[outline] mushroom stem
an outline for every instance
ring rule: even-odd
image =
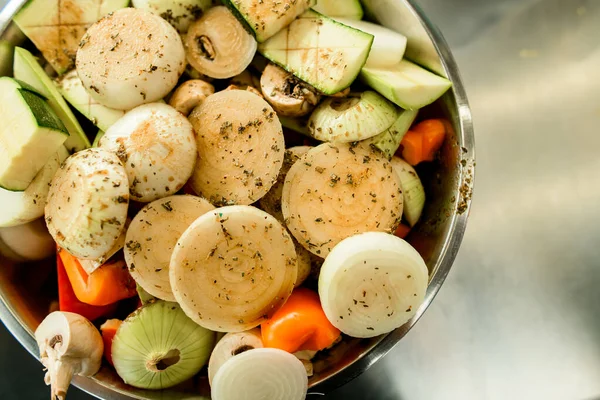
[[[49,356],[47,359],[42,361],[44,365],[48,368],[44,378],[46,385],[51,385],[51,400],[65,400],[67,391],[75,371],[70,362],[60,360],[54,355]]]

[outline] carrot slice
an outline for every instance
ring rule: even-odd
[[[403,224],[400,224],[396,230],[394,234],[396,234],[394,235],[403,239],[407,237],[411,229],[411,227],[407,225]]]
[[[114,365],[112,359],[112,343],[113,339],[116,334],[118,329],[122,323],[122,321],[117,319],[110,319],[100,326],[101,333],[104,344],[104,356],[107,361],[112,365]]]
[[[401,143],[401,156],[410,164],[414,166],[424,161],[433,161],[436,154],[442,146],[447,132],[444,120],[436,119],[429,119],[421,122],[411,128],[404,137]]]

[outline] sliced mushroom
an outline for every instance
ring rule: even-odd
[[[247,69],[235,76],[230,79],[230,84],[239,86],[245,89],[249,86],[256,88],[260,88],[260,78],[252,73]]]
[[[39,349],[42,364],[47,368],[44,380],[46,384],[51,386],[51,398],[57,400],[64,400],[73,375],[92,376],[100,369],[104,347],[102,338],[97,330],[90,321],[78,314],[57,311],[50,314],[45,318],[35,331],[35,336]]]
[[[235,84],[231,84],[224,90],[245,90],[249,92],[253,93],[261,97],[262,98],[264,98],[262,93],[259,90],[252,86],[239,86]]]
[[[313,110],[320,100],[321,96],[316,89],[274,64],[269,64],[265,69],[260,80],[262,92],[265,98],[280,115],[291,117],[297,117],[306,115]]]
[[[195,79],[193,80],[189,80],[181,84],[175,91],[169,100],[169,104],[177,110],[186,116],[207,97],[215,93],[214,86],[211,84],[199,79]]]
[[[244,27],[232,13],[224,6],[218,6],[210,9],[190,27],[185,39],[186,55],[189,63],[199,72],[213,78],[221,79],[230,78],[241,73],[251,63],[257,48],[257,43],[253,36],[248,33]]]

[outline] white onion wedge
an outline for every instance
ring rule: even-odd
[[[408,222],[411,227],[415,225],[419,219],[423,210],[425,202],[425,190],[417,173],[414,168],[400,157],[394,156],[391,161],[393,169],[400,179],[402,187],[404,199],[404,219]]]
[[[255,328],[248,331],[233,333],[226,333],[218,342],[212,352],[210,358],[208,365],[208,375],[209,383],[212,384],[214,376],[223,364],[229,359],[246,351],[257,348],[263,348],[263,345],[260,328]]]
[[[125,260],[132,276],[143,289],[153,296],[168,301],[176,301],[171,289],[169,277],[169,264],[172,253],[177,241],[186,229],[200,216],[214,208],[209,202],[202,198],[188,195],[174,195],[157,200],[145,206],[134,218],[127,231],[124,250]]]
[[[211,211],[198,218],[183,234],[174,249],[169,266],[171,287],[177,301],[188,316],[198,324],[213,331],[238,332],[256,327],[281,307],[291,293],[297,276],[296,255],[291,237],[276,219],[263,211],[249,206],[228,206]]]
[[[56,245],[53,239],[48,232],[43,219],[38,219],[23,225],[0,228],[0,253],[7,257],[16,261],[35,261],[44,259],[56,254]]]
[[[124,247],[126,234],[127,229],[131,221],[127,219],[124,227],[119,237],[112,247],[108,252],[98,259],[94,260],[86,260],[80,259],[79,262],[81,266],[85,271],[86,273],[90,274],[100,267],[114,255]]]
[[[374,36],[372,47],[366,62],[364,66],[371,67],[388,67],[398,64],[402,59],[406,50],[407,38],[401,34],[383,26],[366,21],[343,18],[335,18],[337,21],[370,34]]]
[[[189,118],[197,134],[198,158],[191,181],[194,191],[217,206],[237,204],[248,205],[258,200],[268,192],[276,180],[284,158],[284,139],[281,125],[272,107],[262,98],[248,91],[236,90],[226,90],[211,95],[192,111]]]
[[[308,378],[304,367],[301,361],[293,355],[282,350],[273,348],[263,348],[250,350],[231,358],[223,364],[214,377],[211,388],[211,399],[216,400],[237,400],[241,399],[250,400],[304,400],[308,389]]]
[[[120,236],[126,222],[129,197],[129,186],[125,169],[115,154],[100,148],[90,148],[76,153],[68,158],[55,175],[52,181],[45,208],[45,219],[50,233],[58,245],[79,259],[97,259],[108,253]]]
[[[128,112],[108,129],[100,140],[100,146],[116,154],[124,165],[129,178],[131,199],[142,202],[148,202],[174,194],[186,183],[192,173],[196,159],[196,147],[194,131],[191,124],[184,116],[171,106],[161,103],[153,103],[140,106]]]
[[[319,279],[319,295],[323,309],[330,322],[344,333],[353,337],[362,338],[372,337],[387,333],[401,326],[415,315],[424,298],[428,283],[428,269],[420,254],[407,242],[393,235],[380,232],[368,232],[345,239],[333,249],[323,264]]]
[[[77,53],[76,64],[78,75],[91,97],[106,107],[123,110],[128,110],[145,103],[155,102],[167,95],[175,86],[186,65],[184,48],[180,37],[176,30],[164,19],[147,11],[133,8],[124,8],[107,15],[89,28],[81,40]]]
[[[283,190],[282,201],[282,210],[288,228],[301,245],[312,253],[324,258],[336,244],[349,236],[368,231],[380,231],[391,232],[401,221],[403,201],[399,178],[393,172],[391,165],[382,153],[363,144],[335,144],[325,143],[312,149],[293,165],[287,175]]]
[[[50,182],[63,161],[70,155],[64,146],[61,146],[57,152],[51,156],[44,166],[36,175],[33,180],[24,191],[10,191],[0,187],[0,203],[2,207],[0,214],[0,227],[9,227],[27,223],[43,216],[46,199],[49,189]]]

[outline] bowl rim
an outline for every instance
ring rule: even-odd
[[[465,213],[451,213],[448,230],[449,234],[445,239],[437,263],[434,268],[435,273],[430,281],[423,303],[413,318],[401,327],[387,335],[369,351],[360,356],[350,364],[341,368],[332,376],[317,383],[309,389],[308,396],[322,396],[334,389],[344,385],[360,375],[393,349],[420,318],[429,306],[439,291],[448,274],[457,255],[464,235],[471,206],[471,198],[468,198]],[[457,120],[459,129],[456,134],[463,151],[462,158],[466,160],[469,168],[459,168],[457,179],[459,186],[466,185],[471,193],[474,184],[475,166],[475,143],[472,116],[464,85],[457,64],[447,43],[439,29],[425,14],[422,8],[413,0],[397,0],[404,3],[420,24],[431,40],[435,49],[440,57],[440,61],[447,77],[453,84],[451,90],[456,104]],[[29,353],[39,360],[38,348],[33,333],[16,314],[0,292],[0,318],[8,330]],[[73,385],[95,397],[107,400],[122,400],[140,398],[117,392],[91,379],[77,376],[73,379]],[[13,17],[28,0],[10,0],[0,11],[0,34],[6,30]],[[457,196],[454,210],[461,199]]]

